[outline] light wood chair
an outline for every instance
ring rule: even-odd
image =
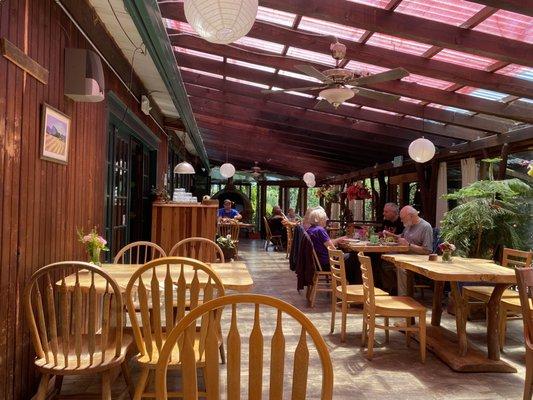
[[[102,374],[102,399],[111,400],[111,371],[117,367],[121,368],[128,387],[132,388],[126,357],[128,350],[133,344],[133,337],[123,333],[123,307],[121,291],[116,282],[102,269],[90,263],[68,261],[47,265],[34,273],[24,291],[24,306],[34,348],[36,353],[35,366],[42,375],[35,399],[40,400],[47,398],[48,384],[53,375],[56,380],[56,395],[60,392],[64,375]],[[90,274],[92,284],[87,292],[82,292],[79,281],[80,274]],[[104,293],[97,293],[94,283],[96,279],[104,279],[107,284]],[[68,287],[64,277],[71,273],[75,274],[75,285]],[[54,277],[62,277],[56,284]]]
[[[524,328],[524,334],[526,353],[526,370],[525,383],[523,397],[524,400],[531,400],[533,396],[533,268],[529,267],[523,267],[515,270],[518,285]]]
[[[518,291],[511,289],[506,289],[503,294],[500,304],[499,317],[499,333],[500,349],[503,350],[505,344],[507,321],[514,319],[520,319],[521,308],[520,304]],[[511,268],[520,268],[530,266],[533,258],[533,252],[522,251],[508,248],[504,248],[502,258],[502,267]],[[462,292],[465,300],[469,305],[472,298],[487,305],[493,292],[493,286],[463,286]]]
[[[334,333],[335,324],[336,310],[340,305],[341,311],[341,342],[345,342],[346,326],[347,315],[349,306],[353,304],[364,305],[364,294],[363,285],[350,285],[347,281],[345,268],[344,255],[342,251],[334,249],[328,248],[330,267],[330,291],[332,292],[331,313],[331,328],[330,332]],[[373,293],[377,296],[388,296],[388,293],[376,287]]]
[[[224,255],[222,249],[213,241],[209,239],[201,237],[191,237],[180,241],[173,246],[168,255],[171,256],[180,256],[193,258],[205,262],[219,262],[224,263],[225,261]]]
[[[197,260],[183,257],[165,257],[151,261],[137,269],[128,283],[125,294],[125,298],[135,340],[139,353],[137,360],[141,370],[135,390],[135,400],[145,397],[154,397],[154,393],[146,392],[146,388],[150,373],[154,371],[164,344],[169,333],[186,314],[205,302],[220,296],[224,296],[225,292],[222,282],[215,272],[205,264]],[[181,368],[182,364],[180,352],[178,347],[174,347],[168,367],[172,369]],[[197,355],[204,347],[205,329],[196,333],[194,341]],[[214,333],[220,335],[220,329]],[[177,393],[172,397],[181,397]],[[222,356],[223,351],[221,347],[220,351]],[[196,360],[201,363],[200,358]]]
[[[165,251],[158,245],[154,243],[146,241],[138,241],[129,244],[120,249],[114,258],[113,263],[116,264],[143,264],[154,259],[162,257],[166,257]]]
[[[289,258],[292,247],[293,240],[294,234],[295,224],[288,222],[284,224],[284,228],[286,229],[287,235],[286,257],[287,258]]]
[[[269,399],[282,399],[286,385],[284,380],[290,376],[289,381],[292,385],[292,399],[306,399],[310,357],[318,356],[322,370],[321,393],[313,393],[308,397],[332,400],[333,384],[333,369],[328,349],[319,331],[303,313],[293,306],[281,300],[268,296],[253,294],[240,294],[217,298],[197,308],[183,318],[170,333],[162,350],[156,370],[156,400],[167,400],[167,369],[176,345],[180,346],[182,352],[183,400],[190,400],[199,398],[196,369],[201,365],[205,365],[205,385],[208,399],[226,398],[231,399],[241,398],[241,359],[247,352],[248,364],[243,366],[249,371],[248,386],[248,395],[244,398],[255,399],[267,398],[263,392],[263,380],[269,372]],[[226,397],[220,391],[220,374],[217,350],[218,343],[217,330],[209,328],[213,325],[218,326],[222,312],[231,312],[227,338],[228,357],[227,372]],[[266,319],[262,325],[267,326],[272,323],[264,315],[272,315],[273,310],[276,314],[276,322],[270,346],[269,368],[264,372],[265,363],[263,358],[265,350],[261,318]],[[241,340],[243,325],[239,321],[238,309],[254,306],[253,327],[248,339]],[[204,321],[208,321],[206,343],[200,354],[206,364],[200,364],[195,354],[194,340],[197,323],[204,328]],[[293,346],[286,346],[283,326],[288,320],[292,321],[289,329],[286,325],[285,330],[292,336],[295,332],[294,323],[299,324],[299,340],[294,349],[294,356],[287,360],[285,354],[292,351]],[[294,359],[291,371],[289,363]],[[312,375],[313,381],[320,375]],[[308,342],[314,344],[309,347]]]
[[[367,353],[367,357],[370,361],[373,356],[373,352],[375,332],[375,328],[385,329],[386,335],[386,342],[389,342],[388,330],[400,330],[405,332],[406,338],[406,346],[410,345],[411,332],[418,332],[420,352],[420,358],[423,364],[426,358],[426,310],[424,306],[410,297],[398,296],[376,296],[375,292],[371,261],[370,257],[362,255],[364,253],[359,253],[363,282],[364,300],[365,298],[363,313],[363,345],[367,344],[368,349]],[[389,326],[389,318],[405,318],[406,326]],[[376,324],[376,317],[384,317],[384,325],[380,325]],[[411,326],[411,319],[418,317],[418,326]]]
[[[309,294],[308,298],[310,307],[313,308],[315,303],[316,297],[317,292],[323,292],[332,293],[331,279],[332,281],[331,271],[323,270],[317,255],[313,247],[313,260],[315,272],[313,278],[313,282],[310,288]]]
[[[274,235],[272,234],[268,220],[266,217],[263,217],[265,230],[265,250],[268,251],[268,247],[272,244],[273,245],[275,250],[278,249],[282,249],[283,247],[281,235]]]
[[[238,250],[240,230],[240,224],[236,221],[231,221],[228,223],[218,223],[218,232],[219,236],[225,236],[230,235],[235,244],[235,255],[238,256]]]

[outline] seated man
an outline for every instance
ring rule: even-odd
[[[219,222],[222,221],[232,220],[232,219],[236,220],[240,220],[243,218],[237,210],[232,208],[232,204],[231,200],[227,199],[223,201],[223,208],[219,209],[218,212],[218,218]]]
[[[298,216],[295,212],[294,208],[289,208],[287,211],[286,217],[289,222],[294,222],[292,223],[298,222],[301,220],[300,216]]]
[[[418,254],[429,254],[432,252],[433,240],[433,230],[430,224],[418,215],[419,212],[413,207],[408,205],[402,208],[400,212],[400,217],[405,229],[401,235],[395,235],[391,233],[385,232],[386,236],[397,236],[399,245],[409,245],[409,253]],[[407,278],[406,271],[400,268],[397,268],[398,290],[398,295],[407,295]]]
[[[386,203],[383,210],[383,231],[387,231],[396,235],[400,235],[404,230],[404,226],[399,215],[399,206],[395,203]]]

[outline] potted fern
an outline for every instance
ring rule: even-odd
[[[232,240],[231,235],[226,235],[228,236],[219,236],[216,240],[217,243],[220,247],[221,248],[224,255],[225,260],[229,261],[231,259],[235,259],[236,248],[235,244],[235,240]]]
[[[499,161],[498,159],[482,160],[489,163],[489,179],[477,181],[451,194],[442,196],[447,199],[457,200],[459,204],[454,208],[446,213],[441,224],[441,231],[442,239],[455,244],[459,255],[478,258],[495,258],[498,249],[503,246],[520,249],[525,247],[524,239],[529,216],[525,199],[533,195],[533,190],[531,186],[518,179],[510,179],[497,181],[493,179],[493,164]]]

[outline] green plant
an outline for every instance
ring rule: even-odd
[[[226,235],[228,236],[219,236],[216,241],[217,243],[221,248],[221,249],[225,250],[235,249],[235,241],[231,239],[231,235]]]
[[[455,244],[457,248],[457,253],[464,256],[472,257],[491,258],[497,246],[504,246],[519,249],[524,247],[524,240],[528,217],[524,200],[533,194],[533,189],[527,184],[517,179],[510,179],[498,181],[493,180],[492,165],[500,160],[497,159],[483,160],[489,163],[489,180],[483,180],[475,182],[451,194],[442,197],[458,201],[459,205],[446,213],[441,225],[441,231],[442,239]]]

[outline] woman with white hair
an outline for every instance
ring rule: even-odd
[[[308,213],[304,219],[304,224],[306,223],[310,225],[306,230],[313,244],[313,246],[323,270],[330,270],[329,263],[328,247],[335,247],[337,243],[342,242],[346,237],[341,237],[334,239],[330,238],[325,228],[328,218],[327,214],[321,206],[313,209]]]

